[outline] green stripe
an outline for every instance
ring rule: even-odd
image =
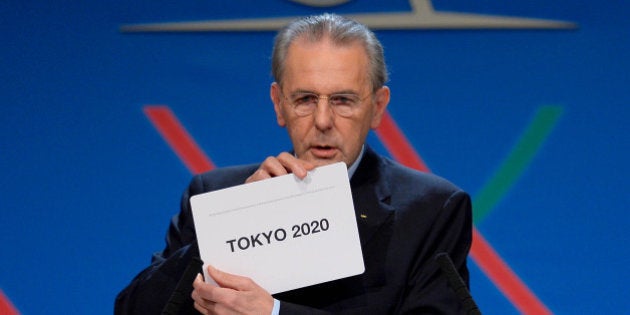
[[[482,189],[473,200],[473,220],[475,224],[480,223],[500,201],[503,197],[515,183],[530,163],[541,147],[544,141],[548,136],[562,113],[562,107],[558,106],[544,106],[539,109],[534,118],[506,159],[487,184]]]

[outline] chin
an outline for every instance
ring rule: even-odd
[[[311,157],[308,161],[312,163],[317,166],[322,166],[331,164],[339,162],[345,162],[341,159],[335,158],[321,158]]]
[[[337,162],[336,160],[326,159],[316,159],[309,161],[314,164],[316,167],[323,166],[335,163]]]

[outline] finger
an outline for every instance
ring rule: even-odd
[[[210,314],[208,309],[203,306],[199,304],[195,301],[194,304],[194,308],[199,312],[204,315],[206,315]]]
[[[307,161],[299,159],[293,155],[286,152],[282,152],[284,153],[279,154],[277,158],[278,160],[289,173],[295,174],[298,178],[302,179],[306,177],[308,171],[313,169],[314,165]]]
[[[259,169],[246,179],[245,183],[249,183],[262,180],[265,179],[271,178],[271,176],[268,172],[263,169]]]
[[[205,282],[203,281],[203,277],[202,275],[198,273],[194,281],[193,282],[193,288],[195,289],[199,289]]]
[[[267,172],[271,177],[274,177],[288,174],[290,172],[290,168],[287,168],[281,161],[278,157],[273,157],[271,156],[266,158],[264,162],[262,163],[260,168]],[[281,156],[288,153],[285,152],[278,155]]]
[[[193,290],[191,294],[192,299],[201,306],[208,308],[214,305],[217,300],[217,295],[216,291],[220,288],[212,284],[206,283],[203,280],[202,276],[199,273],[193,283]]]
[[[270,157],[272,156],[266,158],[260,166],[258,170],[252,174],[248,179],[247,177],[246,183],[248,183],[265,179],[273,177],[287,174],[288,172],[281,163],[280,163],[276,157]]]
[[[201,276],[198,274],[196,278],[193,283],[193,290],[191,294],[191,298],[197,303],[201,304],[205,304],[205,300],[201,295],[202,290],[204,290],[203,285],[203,280],[201,280]]]
[[[216,303],[212,301],[205,299],[200,295],[200,291],[196,290],[194,290],[191,295],[192,298],[196,309],[203,313],[210,313],[211,310],[215,307]]]

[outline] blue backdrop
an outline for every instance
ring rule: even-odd
[[[165,33],[119,33],[119,26],[132,23],[294,16],[331,11],[339,13],[410,11],[409,1],[352,1],[332,8],[315,8],[284,0],[264,1],[77,1],[9,0],[0,2],[0,158],[2,211],[0,217],[0,289],[22,314],[111,314],[115,295],[149,262],[151,253],[162,249],[168,221],[178,210],[179,198],[191,175],[167,145],[141,110],[146,105],[167,104],[217,166],[256,162],[290,147],[284,130],[276,126],[268,91],[270,83],[269,58],[274,32]],[[627,123],[630,116],[629,3],[625,1],[443,0],[434,2],[435,10],[564,20],[578,23],[577,30],[402,30],[376,31],[385,47],[391,74],[391,115],[432,171],[458,184],[476,198],[508,158],[541,108],[554,108],[557,116],[539,149],[518,177],[476,226],[507,264],[551,311],[560,314],[628,314],[629,219],[627,214],[629,141]],[[482,311],[490,315],[519,312],[471,259],[471,290]],[[388,154],[377,137],[371,134],[370,143],[382,153]]]

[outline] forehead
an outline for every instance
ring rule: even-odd
[[[303,39],[296,39],[289,47],[285,61],[284,78],[283,83],[291,89],[303,89],[319,91],[341,89],[360,89],[369,82],[368,72],[368,57],[362,44],[358,40],[340,45],[332,43],[327,37],[319,41],[314,42]]]

